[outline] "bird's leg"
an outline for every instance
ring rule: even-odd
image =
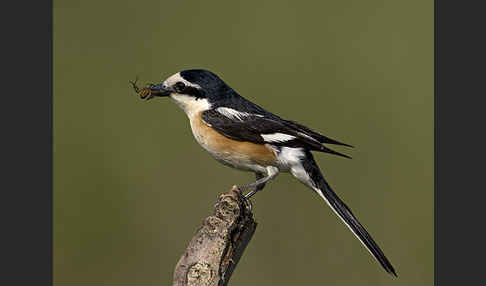
[[[265,176],[260,173],[256,173],[256,181],[246,185],[239,188],[243,191],[247,190],[252,189],[249,193],[245,194],[245,198],[249,199],[250,198],[257,192],[261,190],[265,187],[266,182],[270,181],[271,180],[277,176],[279,171],[276,167],[268,167],[267,170],[267,176]]]
[[[246,194],[245,193],[245,198],[249,199],[251,197],[256,193],[264,188],[266,184],[266,182],[263,182],[258,185],[252,190]],[[265,177],[266,178],[263,174],[259,173],[255,173],[256,180],[255,182],[241,187],[243,190],[249,189],[253,186],[251,185],[257,184],[257,183],[262,181]]]
[[[259,185],[255,188],[255,192],[257,192],[263,190],[266,184],[266,183],[266,182]],[[255,177],[257,181],[264,178],[264,175],[260,173],[255,173]]]

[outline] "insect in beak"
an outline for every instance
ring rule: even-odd
[[[139,95],[141,99],[145,99],[148,100],[156,96],[158,97],[162,97],[169,96],[172,91],[171,89],[167,88],[162,84],[157,84],[157,85],[149,83],[146,87],[142,88],[138,88],[137,83],[138,79],[134,80],[136,81],[129,81],[129,82],[132,86],[135,92]]]

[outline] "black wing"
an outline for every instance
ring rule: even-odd
[[[238,110],[246,112],[252,114],[258,114],[263,116],[268,119],[272,119],[277,121],[289,128],[300,132],[312,138],[320,143],[339,145],[350,147],[354,147],[352,145],[346,144],[330,138],[319,133],[297,122],[289,120],[284,119],[268,111],[256,104],[250,101],[233,91],[233,93],[229,100],[225,102],[221,105],[214,107],[224,107],[237,108]]]
[[[351,157],[332,150],[322,145],[320,141],[307,134],[304,130],[295,127],[283,120],[281,120],[277,117],[268,117],[262,114],[256,114],[244,112],[239,112],[234,115],[218,111],[219,108],[205,111],[202,114],[202,120],[223,135],[234,140],[250,142],[258,144],[269,144],[277,146],[282,146],[308,149],[308,150],[324,152],[348,158]]]

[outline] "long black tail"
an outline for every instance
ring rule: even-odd
[[[324,199],[333,210],[351,230],[362,243],[387,272],[397,277],[397,275],[393,267],[380,248],[370,235],[361,224],[346,205],[331,188],[324,178],[311,153],[306,154],[306,159],[302,161],[302,165],[312,181],[312,183],[315,187],[315,191]]]

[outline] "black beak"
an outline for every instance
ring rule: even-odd
[[[172,89],[165,87],[162,83],[160,84],[150,86],[151,96],[165,97],[170,95],[172,93]]]

